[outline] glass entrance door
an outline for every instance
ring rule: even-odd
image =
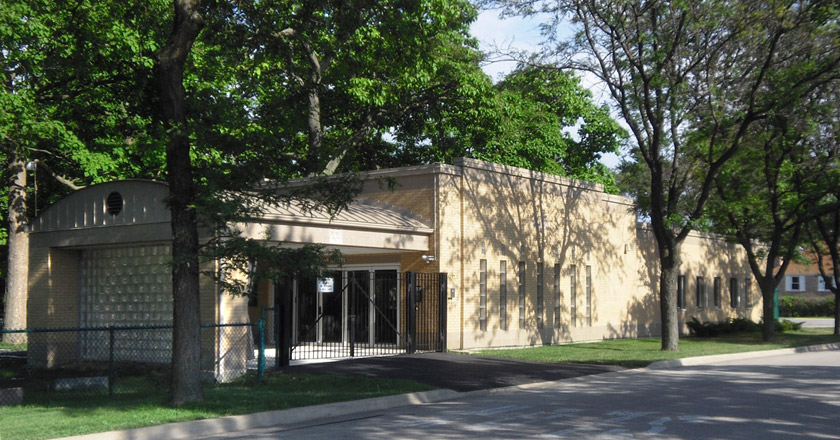
[[[397,336],[399,289],[398,270],[376,270],[374,274],[374,299],[375,309],[373,315],[373,326],[375,330],[375,343],[397,343]]]
[[[331,284],[332,288],[322,288],[319,293],[320,309],[320,315],[319,323],[321,331],[320,342],[341,342],[344,340],[343,335],[343,324],[345,316],[344,307],[344,300],[345,290],[340,287],[343,286],[342,279],[342,272],[337,271],[327,274],[327,280],[331,279],[331,283],[321,283],[322,287]]]
[[[332,271],[319,278],[304,278],[297,280],[297,288],[295,294],[295,303],[296,343],[349,343],[351,338],[355,344],[375,345],[380,344],[394,344],[398,343],[400,285],[398,269],[363,269],[353,270]]]
[[[347,272],[348,315],[352,329],[352,333],[353,341],[357,343],[370,343],[370,322],[371,302],[369,299],[371,290],[370,287],[370,272],[365,270]]]

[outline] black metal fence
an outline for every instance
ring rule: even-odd
[[[263,307],[262,312],[266,327],[268,346],[267,355],[270,366],[283,367],[293,360],[312,360],[316,359],[395,355],[420,351],[444,351],[446,346],[446,274],[407,272],[403,274],[395,270],[362,270],[331,273],[321,279],[299,280],[296,293],[290,288],[277,294],[275,307]]]
[[[168,391],[172,350],[172,326],[111,326],[83,328],[51,328],[12,330],[2,330],[2,333],[25,333],[28,340],[25,346],[0,348],[0,406],[21,403],[109,396],[113,398],[139,397],[159,393],[163,395]],[[260,323],[214,324],[202,325],[200,337],[202,382],[206,384],[229,382],[250,374],[254,375],[257,382],[261,381],[265,363],[264,352],[257,341],[264,341],[264,324]]]

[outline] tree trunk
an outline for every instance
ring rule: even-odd
[[[763,316],[762,335],[764,341],[772,341],[775,337],[774,299],[776,286],[771,273],[769,280],[759,280],[759,287],[761,290],[763,305]]]
[[[321,110],[320,97],[318,89],[318,84],[311,84],[308,93],[308,112],[307,116],[308,136],[308,151],[307,164],[308,172],[312,173],[316,172],[320,161],[320,155],[322,154],[323,136],[321,121]]]
[[[26,193],[27,176],[24,164],[18,157],[13,157],[9,166],[10,177],[9,186],[8,231],[8,265],[6,277],[5,309],[4,316],[4,329],[24,329],[27,325],[27,303],[29,248],[29,233],[27,228]],[[24,344],[27,339],[25,333],[3,334],[3,342],[14,344]]]
[[[174,0],[175,20],[172,33],[164,47],[158,52],[157,79],[161,102],[161,113],[170,135],[166,152],[172,237],[173,332],[172,371],[169,394],[169,401],[176,406],[202,400],[203,396],[200,377],[200,328],[198,235],[197,216],[194,208],[195,193],[190,156],[190,141],[187,130],[184,97],[183,76],[185,63],[193,44],[204,24],[198,9],[200,1]]]
[[[676,288],[679,264],[680,263],[679,250],[679,245],[675,245],[675,249],[668,249],[664,246],[660,246],[660,269],[659,286],[661,327],[661,349],[664,351],[679,351],[679,324],[678,317]]]
[[[840,290],[836,290],[834,297],[835,301],[834,306],[834,328],[833,335],[840,335]]]

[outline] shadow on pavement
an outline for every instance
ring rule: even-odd
[[[626,369],[618,366],[590,364],[560,364],[542,363],[442,353],[426,353],[420,354],[346,360],[335,362],[301,365],[284,368],[283,372],[297,374],[328,374],[344,376],[358,376],[412,380],[436,387],[449,389],[461,392],[518,385],[546,381],[551,381],[621,370]]]

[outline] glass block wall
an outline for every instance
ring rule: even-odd
[[[108,248],[83,251],[81,260],[80,321],[82,327],[172,325],[172,299],[170,259],[172,248],[168,245],[155,245],[119,248]],[[128,335],[122,331],[115,344],[115,359],[128,361],[169,362],[171,353],[171,329],[150,331],[136,331]],[[81,340],[82,357],[88,359],[108,359],[108,344],[103,344],[97,332],[89,332]]]

